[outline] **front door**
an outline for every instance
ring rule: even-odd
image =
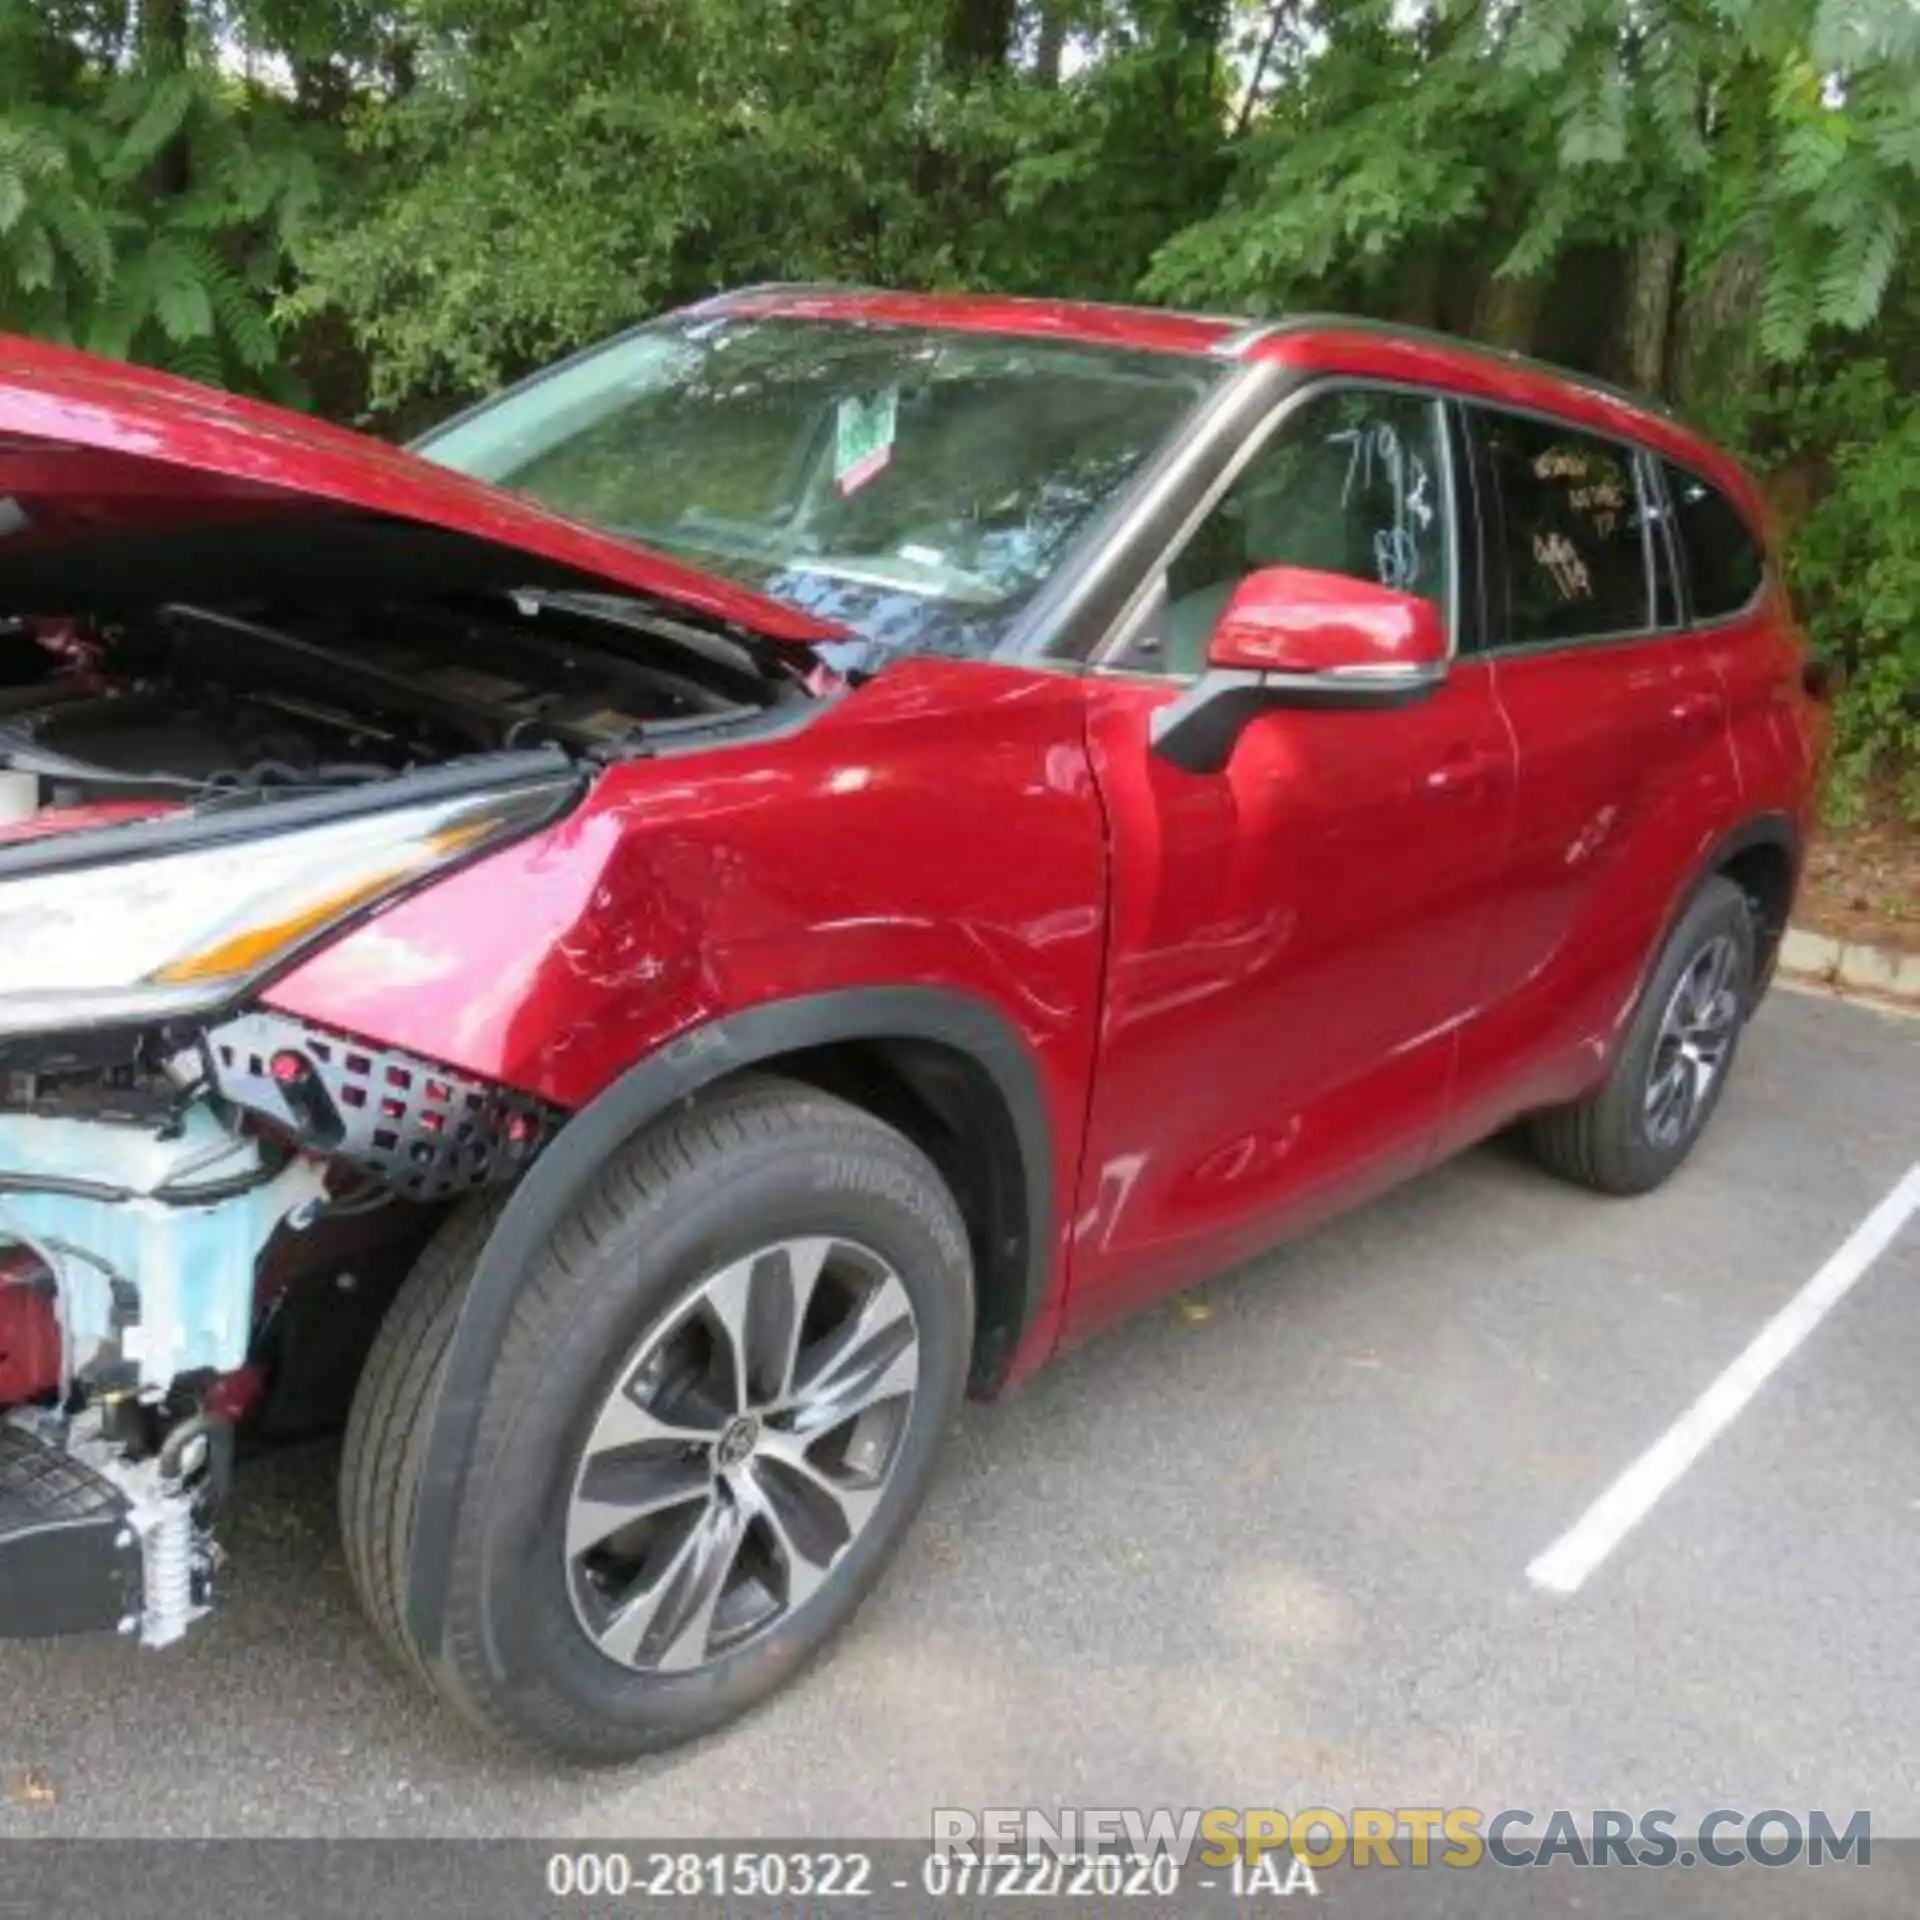
[[[1397,709],[1267,711],[1250,722],[1220,773],[1188,774],[1151,751],[1149,718],[1202,671],[1207,637],[1233,586],[1252,569],[1284,564],[1334,571],[1433,596],[1452,619],[1459,572],[1446,408],[1409,390],[1338,386],[1292,401],[1146,587],[1089,699],[1089,746],[1112,837],[1113,888],[1103,1025],[1077,1209],[1068,1334],[1081,1334],[1150,1295],[1241,1259],[1297,1225],[1422,1166],[1432,1149],[1449,1089],[1457,1029],[1472,1002],[1512,824],[1515,750],[1485,662],[1461,659],[1431,697]]]

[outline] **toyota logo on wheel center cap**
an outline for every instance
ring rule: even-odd
[[[715,1464],[723,1470],[738,1466],[753,1452],[760,1435],[760,1421],[756,1415],[748,1414],[734,1418],[722,1433],[715,1447]]]

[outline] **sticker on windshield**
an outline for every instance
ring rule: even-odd
[[[899,389],[890,388],[870,398],[853,395],[842,398],[837,405],[833,478],[840,493],[847,496],[876,476],[890,461],[896,430]]]

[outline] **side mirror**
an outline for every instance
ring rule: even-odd
[[[1213,631],[1208,650],[1208,671],[1187,693],[1154,714],[1150,734],[1156,752],[1191,772],[1215,772],[1224,766],[1243,727],[1259,712],[1275,706],[1344,708],[1400,705],[1424,697],[1445,681],[1447,666],[1447,636],[1439,607],[1428,599],[1350,577],[1305,568],[1277,567],[1256,571],[1239,583]]]

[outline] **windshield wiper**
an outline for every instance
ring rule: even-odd
[[[683,653],[691,653],[726,675],[746,698],[759,705],[773,704],[793,688],[816,696],[836,681],[822,666],[812,643],[801,645],[770,640],[741,627],[715,631],[691,623],[643,597],[567,589],[527,588],[516,590],[515,601],[528,613],[550,610],[590,622],[604,634],[610,628],[664,642]]]
[[[155,772],[128,772],[44,748],[25,736],[0,727],[0,766],[48,779],[67,780],[85,784],[142,787],[203,794],[214,791],[212,782]]]

